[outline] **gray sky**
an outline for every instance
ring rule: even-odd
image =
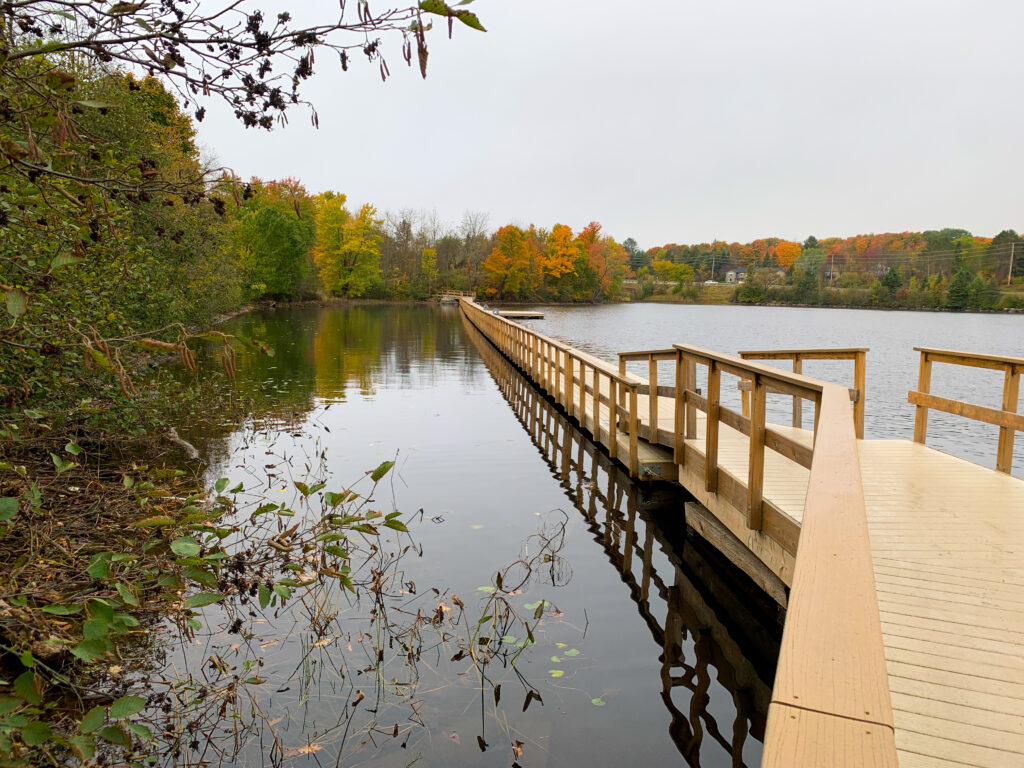
[[[431,32],[428,79],[403,65],[398,37],[386,42],[392,78],[382,84],[375,68],[357,57],[344,74],[333,57],[323,56],[305,94],[319,106],[320,130],[311,129],[307,114],[294,110],[288,127],[268,133],[242,129],[224,109],[213,109],[200,127],[200,141],[240,174],[267,177],[297,176],[313,191],[335,188],[357,205],[369,200],[381,210],[436,209],[441,218],[457,222],[466,209],[489,212],[492,229],[505,223],[582,226],[594,219],[620,241],[632,235],[641,246],[777,236],[793,239],[959,226],[988,237],[1007,227],[1024,230],[1024,131],[1024,3],[1019,0],[860,0],[844,3],[803,0],[635,0],[478,0],[471,7],[489,30],[485,35],[456,23],[454,39],[447,40],[443,21]],[[336,15],[337,2],[315,2]]]

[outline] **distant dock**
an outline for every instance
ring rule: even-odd
[[[544,313],[539,311],[498,310],[497,314],[501,317],[509,319],[521,320],[530,319],[544,319]]]

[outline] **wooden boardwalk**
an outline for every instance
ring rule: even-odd
[[[466,316],[507,356],[636,477],[659,477],[679,482],[742,545],[739,565],[789,609],[765,741],[764,765],[1024,766],[1024,482],[1009,475],[1014,431],[1024,429],[1024,418],[1016,414],[1023,360],[922,349],[921,382],[908,399],[918,407],[916,441],[863,439],[863,350],[811,351],[807,355],[856,360],[855,387],[851,390],[731,356],[687,346],[623,355],[617,367],[485,312],[470,301],[462,301]],[[999,426],[998,472],[924,446],[928,407],[960,414]],[[929,396],[932,362],[988,367],[1005,373],[1002,411]],[[767,423],[764,404],[769,391],[812,401],[816,409],[813,430]],[[745,392],[743,414],[721,406],[722,374],[733,377]],[[675,362],[674,387],[658,382],[658,362]],[[647,362],[647,378],[627,372],[626,362]],[[800,352],[789,351],[771,359],[791,359],[799,371]]]

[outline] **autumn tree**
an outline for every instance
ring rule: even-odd
[[[334,193],[326,193],[320,197],[316,221],[316,239],[314,258],[322,281],[326,289],[332,293],[352,297],[363,297],[381,280],[380,263],[381,228],[383,220],[376,218],[376,209],[370,204],[364,204],[354,218],[345,207],[346,196]]]
[[[491,294],[503,298],[524,298],[530,288],[529,280],[537,257],[535,249],[523,230],[513,225],[506,225],[498,230],[495,236],[495,244],[489,256],[482,262],[481,267],[484,273],[484,285]]]

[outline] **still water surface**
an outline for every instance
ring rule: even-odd
[[[204,608],[204,627],[189,646],[168,649],[164,677],[188,673],[211,681],[205,697],[226,679],[216,666],[249,681],[221,719],[209,715],[168,765],[210,760],[228,765],[355,765],[580,766],[627,764],[757,766],[780,631],[778,610],[715,553],[686,538],[680,496],[668,489],[635,486],[521,378],[453,308],[402,305],[360,306],[261,311],[236,318],[228,329],[264,339],[276,347],[275,357],[241,359],[237,385],[262,417],[227,434],[190,434],[212,462],[208,478],[245,484],[238,502],[283,501],[302,511],[293,483],[323,480],[335,491],[361,479],[383,460],[396,459],[396,467],[374,494],[373,508],[401,511],[411,536],[387,532],[381,549],[408,548],[390,571],[398,574],[383,605],[335,590],[262,612],[254,602]],[[524,581],[506,597],[518,617],[484,655],[486,680],[460,650],[477,642],[476,622],[493,611],[494,574],[512,564],[504,583]],[[440,610],[441,622],[418,625],[416,663],[402,651],[415,615],[431,616]],[[540,696],[523,711],[529,690]],[[525,621],[537,642],[526,643]]]
[[[392,458],[397,466],[373,494],[373,508],[401,512],[411,534],[386,533],[380,550],[402,555],[389,561],[387,599],[375,601],[333,589],[262,611],[253,601],[205,608],[204,627],[188,645],[166,647],[165,679],[188,673],[210,684],[198,693],[209,701],[224,672],[251,680],[225,709],[205,717],[165,764],[405,766],[581,766],[627,764],[757,766],[780,633],[779,612],[714,552],[686,537],[680,496],[669,488],[635,485],[543,398],[451,308],[401,305],[282,309],[239,316],[226,329],[268,340],[277,355],[241,359],[237,385],[259,416],[241,428],[187,434],[211,458],[210,478],[245,484],[238,503],[284,502],[310,516],[293,483],[326,481],[325,490],[370,489],[363,473]],[[661,347],[684,341],[724,351],[756,347],[869,346],[868,436],[907,436],[912,417],[904,392],[915,383],[915,343],[1018,355],[1022,317],[622,304],[602,307],[549,307],[538,328],[612,360],[619,350]],[[956,426],[952,437],[934,419],[935,444],[991,464],[996,437]],[[481,646],[477,621],[494,612],[495,574],[502,570],[513,616],[505,635]],[[934,392],[994,405],[1002,382],[959,377],[937,378]],[[846,382],[846,370],[808,364],[807,373]],[[481,649],[475,666],[466,646]],[[780,418],[790,406],[774,403]]]

